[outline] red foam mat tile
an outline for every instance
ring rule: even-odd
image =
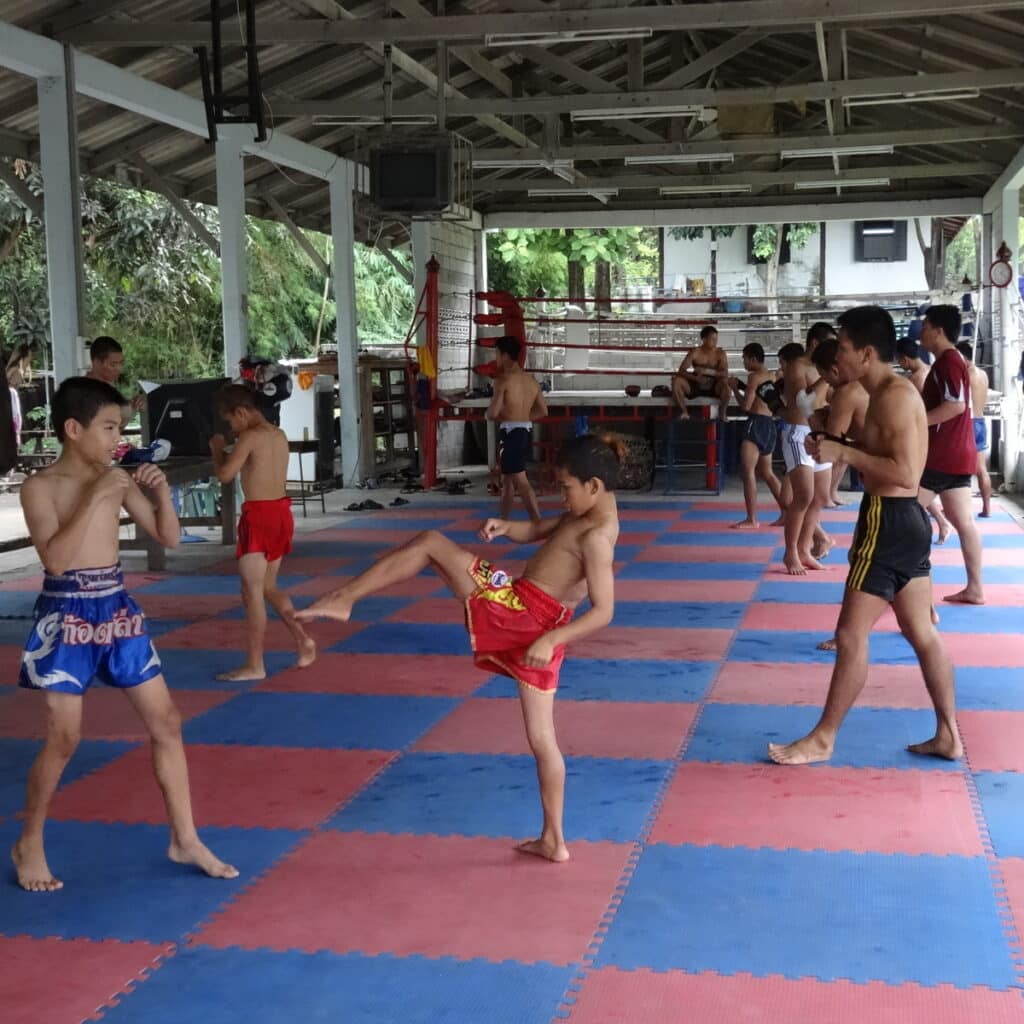
[[[195,619],[216,616],[241,605],[241,594],[191,594],[187,595],[173,594],[148,594],[144,592],[134,596],[148,617],[156,619]]]
[[[615,597],[617,601],[662,602],[745,602],[752,598],[759,585],[757,581],[661,580],[631,580],[617,579],[615,585]]]
[[[327,832],[315,835],[198,932],[195,941],[219,947],[232,946],[376,954],[442,956],[570,964],[580,960],[605,911],[632,848],[630,844],[575,842],[569,865],[559,865],[516,853],[509,839]]]
[[[990,549],[983,552],[983,562],[992,565],[997,565],[1007,567],[1024,567],[1024,547],[1003,547]],[[931,560],[933,565],[963,565],[963,558],[961,550],[957,547],[933,546],[931,553]]]
[[[1008,667],[1017,668],[1024,667],[1024,634],[995,633],[997,634],[943,632],[942,639],[947,653],[955,666],[970,667]]]
[[[650,841],[656,843],[759,847],[812,850],[975,856],[984,854],[964,777],[944,771],[890,770],[820,767],[800,771],[769,765],[686,763],[679,766],[654,825]]]
[[[570,657],[581,658],[715,661],[723,658],[733,635],[731,630],[717,629],[654,628],[609,626],[571,645],[568,652]]]
[[[774,582],[781,578],[787,581],[820,582],[833,582],[845,583],[848,575],[849,567],[845,551],[840,552],[834,548],[829,558],[822,563],[823,568],[819,570],[809,570],[803,575],[790,575],[781,561],[769,564],[765,573],[765,581]]]
[[[620,509],[618,515],[621,522],[635,522],[675,520],[680,516],[682,510],[670,506],[663,508],[639,509]]]
[[[149,735],[140,718],[122,692],[95,684],[83,700],[83,738],[128,741],[146,739]],[[42,738],[46,735],[47,716],[45,695],[26,689],[16,689],[0,697],[0,737]],[[232,698],[235,694],[220,691],[182,690],[174,692],[173,699],[184,722]]]
[[[288,556],[284,557],[278,574],[293,575],[313,575],[317,576],[336,573],[342,570],[344,566],[351,562],[352,558],[325,558],[317,556]]]
[[[13,686],[17,684],[20,671],[23,649],[20,645],[0,645],[0,686]],[[29,625],[26,621],[26,640],[28,635]]]
[[[702,562],[723,563],[758,563],[767,561],[775,549],[775,544],[768,544],[764,547],[687,545],[672,545],[657,544],[648,547],[639,552],[635,560],[641,562],[675,562],[698,563]]]
[[[405,607],[388,617],[383,621],[411,623],[437,623],[460,624],[465,623],[465,610],[463,604],[451,596],[425,598]]]
[[[93,941],[82,939],[0,937],[0,990],[3,1002],[2,1015],[5,1024],[67,1024],[89,1018],[142,972],[155,967],[160,957],[171,953],[171,947],[142,942]]]
[[[711,973],[691,974],[675,971],[663,973],[606,968],[589,973],[568,1019],[569,1024],[623,1024],[630,1021],[645,1024],[703,1024],[717,1021],[723,1024],[865,1024],[1019,1024],[1024,1018],[1020,992],[954,988],[948,985],[929,988],[914,984],[893,986],[880,982],[857,984],[847,981],[824,982],[813,979],[792,980],[776,976],[756,978],[745,973],[727,976]]]
[[[726,662],[722,667],[708,699],[721,703],[823,706],[834,666],[827,663],[804,663],[794,664]],[[918,666],[870,665],[867,682],[857,702],[861,706],[919,709],[930,709],[931,704]]]
[[[332,813],[339,804],[363,787],[392,755],[383,751],[302,749],[196,744],[187,747],[193,809],[197,826],[299,829],[312,828]],[[163,824],[167,815],[151,768],[149,749],[139,748],[57,792],[50,809],[54,819]]]
[[[606,758],[671,759],[676,753],[695,716],[696,706],[692,704],[556,701],[554,712],[557,740],[564,755]],[[417,750],[447,752],[501,754],[529,754],[519,701],[515,699],[472,698],[465,701],[425,735],[416,745]]]
[[[421,696],[466,696],[485,682],[493,674],[476,668],[469,657],[457,655],[372,654],[328,652],[321,654],[313,666],[303,669],[291,669],[278,673],[258,685],[255,689],[272,692],[287,692]]]
[[[699,534],[712,532],[717,533],[732,529],[732,524],[728,521],[715,522],[704,520],[683,520],[671,525],[666,532],[673,533]],[[774,515],[770,518],[766,517],[762,520],[759,528],[755,530],[742,530],[743,535],[752,535],[764,538],[764,544],[776,543],[782,535],[782,528],[771,525]],[[742,521],[746,513],[738,513],[736,522]]]
[[[1024,772],[1024,712],[1004,711],[959,711],[957,718],[970,761],[972,770]]]
[[[1021,606],[1024,610],[1024,584],[984,584],[985,604],[993,606],[1006,607]],[[957,584],[934,584],[933,589],[935,600],[940,603],[946,596],[961,591],[964,583]]]
[[[42,574],[38,574],[15,579],[4,580],[0,587],[0,591],[36,592],[41,590],[43,579]]]
[[[354,528],[337,531],[337,535],[329,538],[322,535],[315,535],[299,538],[303,544],[322,542],[326,543],[335,542],[366,543],[374,545],[374,554],[379,551],[378,545],[385,544],[396,547],[409,541],[423,531],[419,528],[409,527],[404,527],[396,521],[394,528],[384,529],[364,529]],[[286,558],[285,565],[289,564]]]
[[[238,650],[241,661],[246,647],[246,623],[244,618],[204,619],[165,634],[156,641],[157,649]],[[337,643],[365,628],[366,623],[350,622],[326,622],[321,620],[303,624],[306,630],[321,648]],[[272,616],[268,621],[264,642],[266,651],[296,651],[296,644],[285,624]]]
[[[442,580],[432,574],[428,576],[417,576],[410,580],[385,588],[378,592],[376,596],[393,597],[424,597],[448,592]],[[337,589],[354,577],[347,575],[326,575],[313,577],[287,589],[290,596],[310,595],[318,597]]]
[[[841,606],[834,604],[793,603],[759,602],[751,604],[745,612],[741,628],[745,630],[796,631],[831,631],[835,629]],[[890,609],[885,612],[874,627],[875,632],[900,632],[895,615]]]

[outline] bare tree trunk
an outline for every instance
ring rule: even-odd
[[[942,290],[945,285],[945,249],[941,218],[932,218],[930,228],[930,238],[931,244],[926,244],[918,218],[913,218],[917,238],[924,260],[924,267],[927,286],[931,290]]]
[[[568,286],[569,298],[576,300],[584,298],[585,294],[584,268],[581,262],[573,260],[568,260]]]
[[[768,298],[767,305],[768,313],[778,313],[778,274],[783,238],[784,224],[774,224],[776,236],[774,250],[766,263],[765,274],[765,287]]]
[[[608,261],[598,260],[595,263],[595,290],[596,308],[599,314],[609,315],[611,311],[611,284],[610,265]]]
[[[5,262],[15,251],[19,237],[26,227],[26,219],[23,214],[19,220],[15,222],[6,238],[0,244],[0,263]]]

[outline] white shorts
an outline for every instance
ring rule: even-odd
[[[781,445],[787,474],[799,466],[805,466],[811,468],[816,473],[831,469],[832,463],[817,463],[806,450],[805,441],[812,431],[808,425],[795,425],[783,423],[780,426]]]

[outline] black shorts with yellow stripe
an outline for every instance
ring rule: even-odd
[[[928,576],[930,572],[931,527],[926,513],[916,498],[879,496],[864,494],[849,555],[850,569],[847,581],[848,588],[871,594],[889,602],[913,579]]]

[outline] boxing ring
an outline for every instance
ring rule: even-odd
[[[719,494],[723,483],[724,421],[717,399],[699,398],[686,402],[691,418],[682,421],[670,395],[652,394],[652,387],[670,385],[679,364],[698,342],[700,328],[715,321],[707,316],[608,317],[601,307],[637,303],[636,298],[603,299],[593,318],[584,311],[598,300],[515,296],[506,292],[442,293],[439,284],[440,264],[433,258],[427,265],[427,278],[404,346],[413,383],[424,486],[431,488],[438,478],[438,429],[447,422],[487,423],[487,465],[495,471],[496,426],[483,415],[490,402],[488,380],[496,375],[496,364],[488,359],[496,337],[509,334],[521,341],[520,365],[542,383],[549,412],[535,428],[534,449],[539,456],[539,485],[542,490],[554,487],[554,454],[568,436],[606,425],[633,439],[642,438],[649,448],[651,469],[646,489],[653,489],[656,475],[665,472],[667,493],[686,493],[689,489]],[[697,468],[703,473],[703,488],[684,488],[683,473]],[[663,305],[711,304],[712,297],[663,300]],[[497,329],[493,336],[480,335],[479,328]],[[561,308],[557,316],[545,312],[552,305]],[[465,332],[459,344],[456,337],[460,329]]]

